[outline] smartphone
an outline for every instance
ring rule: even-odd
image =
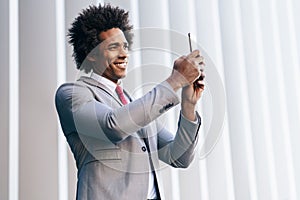
[[[205,87],[203,85],[198,83],[198,79],[199,80],[201,81],[205,79],[203,78],[206,77],[201,74],[199,78],[194,82],[194,87],[201,87],[199,88]],[[190,33],[188,33],[188,37],[189,45],[190,52],[194,51],[192,49],[191,38]],[[203,70],[202,67],[201,69]]]

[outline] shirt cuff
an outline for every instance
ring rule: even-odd
[[[201,118],[198,112],[196,110],[196,120],[192,121],[186,118],[182,113],[181,111],[180,113],[181,117],[187,121],[193,124],[197,125],[201,123]]]
[[[160,85],[166,88],[168,92],[169,92],[174,96],[176,100],[175,99],[177,105],[180,101],[180,98],[178,94],[176,93],[172,87],[167,81],[163,81]]]

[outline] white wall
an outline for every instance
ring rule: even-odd
[[[8,164],[9,156],[9,123],[9,76],[9,52],[8,54],[9,48],[9,18],[8,5],[8,1],[0,1],[0,23],[3,28],[1,29],[0,34],[0,44],[1,42],[0,51],[1,68],[0,79],[0,89],[2,96],[0,102],[0,132],[1,136],[0,143],[0,190],[1,199],[8,199],[9,189],[8,185],[9,183],[9,162]]]
[[[76,170],[74,160],[59,127],[54,106],[54,94],[58,85],[65,81],[74,81],[77,74],[71,55],[73,50],[66,42],[65,34],[70,24],[80,11],[91,3],[108,2],[130,11],[130,18],[135,28],[137,48],[132,54],[129,79],[124,82],[132,93],[141,83],[145,86],[136,94],[141,94],[150,88],[144,85],[157,83],[167,77],[174,58],[180,54],[189,53],[187,33],[191,31],[194,49],[199,46],[207,57],[207,88],[198,109],[203,118],[203,123],[198,153],[190,168],[182,170],[163,168],[161,172],[164,179],[165,191],[167,199],[215,200],[224,199],[275,200],[288,199],[295,200],[300,198],[300,144],[300,66],[300,25],[299,21],[300,3],[296,0],[226,0],[199,1],[195,0],[181,1],[177,0],[127,1],[115,0],[95,1],[67,0],[63,1],[11,0],[1,0],[0,5],[1,42],[0,53],[1,62],[0,85],[1,96],[0,107],[0,199],[28,199],[32,200],[47,199],[74,199],[76,183]],[[170,129],[176,128],[175,116],[180,110],[176,109],[164,119]],[[214,148],[210,155],[205,155],[214,144]]]

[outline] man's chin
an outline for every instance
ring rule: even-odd
[[[119,76],[119,79],[124,79],[126,76],[126,74],[124,75]]]

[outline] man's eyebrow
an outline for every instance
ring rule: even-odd
[[[122,43],[118,42],[114,42],[107,45],[109,46],[113,46],[122,44]],[[123,42],[123,45],[124,44],[128,44],[128,42]]]

